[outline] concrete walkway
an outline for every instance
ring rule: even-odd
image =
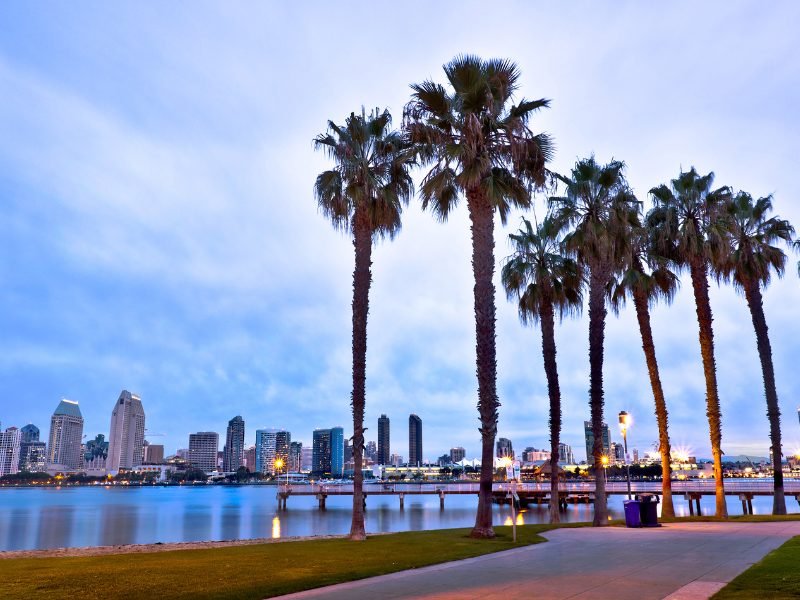
[[[544,534],[549,542],[490,555],[367,579],[289,595],[281,598],[323,598],[327,600],[390,599],[519,599],[554,600],[558,599],[603,600],[696,600],[708,598],[737,575],[794,536],[800,535],[800,521],[762,523],[693,523],[671,524],[655,529],[602,528],[560,529]]]

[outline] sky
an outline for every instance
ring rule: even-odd
[[[649,190],[691,167],[716,174],[716,182],[760,196],[773,193],[776,213],[800,226],[800,179],[796,178],[800,95],[800,4],[793,2],[497,2],[441,2],[319,2],[295,3],[134,2],[0,3],[0,386],[1,426],[35,423],[46,438],[50,416],[62,397],[79,401],[88,437],[108,433],[112,408],[122,388],[141,395],[151,443],[165,443],[167,454],[187,446],[191,431],[219,431],[237,414],[245,418],[247,442],[254,442],[256,428],[279,427],[309,445],[313,428],[341,425],[350,433],[352,243],[318,212],[312,192],[315,176],[332,165],[311,147],[314,136],[363,106],[389,108],[398,127],[413,82],[444,80],[442,65],[461,52],[513,59],[522,71],[519,97],[551,99],[551,107],[535,116],[531,128],[552,134],[557,149],[550,168],[565,173],[581,157],[625,160],[628,180],[647,209]],[[446,224],[439,223],[413,199],[403,216],[403,231],[374,249],[368,332],[366,438],[377,439],[377,418],[384,412],[391,418],[392,451],[408,457],[408,414],[417,413],[423,420],[424,457],[433,460],[452,446],[465,446],[468,458],[479,457],[469,225],[464,202]],[[728,286],[711,285],[725,453],[764,456],[768,453],[768,422],[754,335],[745,299]],[[710,456],[703,380],[691,287],[686,276],[673,305],[653,309],[654,336],[669,410],[671,442],[698,456]],[[512,439],[515,449],[549,447],[547,396],[538,328],[521,326],[514,305],[497,293],[499,435]],[[615,414],[624,409],[634,416],[629,445],[648,451],[657,437],[652,398],[634,314],[630,307],[606,322],[605,409],[616,441]],[[786,450],[800,447],[798,349],[800,290],[794,254],[783,280],[775,280],[765,294]],[[558,358],[564,409],[563,439],[584,459],[583,421],[588,419],[588,320],[585,314],[557,325]],[[496,231],[497,264],[511,252],[507,235],[516,230],[524,213],[515,212]],[[536,197],[537,215],[544,215],[546,198]]]

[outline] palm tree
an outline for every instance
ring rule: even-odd
[[[566,256],[557,225],[549,217],[534,230],[529,220],[522,218],[522,227],[518,233],[509,235],[515,251],[507,260],[501,272],[503,285],[510,300],[518,300],[519,317],[523,324],[541,322],[542,336],[542,351],[550,404],[551,473],[550,512],[550,523],[560,522],[559,505],[559,469],[558,465],[561,424],[561,397],[557,367],[554,327],[554,315],[557,310],[561,319],[566,314],[580,311],[582,304],[582,271],[576,261]]]
[[[361,115],[351,113],[342,127],[329,120],[327,131],[314,139],[315,148],[324,150],[336,165],[334,169],[323,172],[317,177],[314,190],[320,209],[336,228],[352,235],[355,252],[353,283],[352,321],[353,385],[352,389],[354,482],[353,509],[350,539],[365,540],[362,460],[364,447],[364,420],[366,375],[367,323],[371,277],[371,254],[373,241],[377,238],[392,237],[400,230],[402,208],[413,194],[413,184],[408,170],[415,161],[402,132],[391,130],[391,116],[389,112],[376,109],[367,115],[362,107]]]
[[[627,242],[624,232],[628,222],[637,220],[638,203],[630,192],[623,174],[624,162],[613,161],[606,165],[600,165],[591,157],[579,161],[572,170],[570,178],[558,176],[567,189],[564,197],[550,197],[549,202],[554,211],[554,218],[562,229],[573,228],[565,237],[567,249],[574,253],[578,261],[588,271],[589,291],[589,344],[590,378],[589,402],[594,440],[591,458],[587,457],[593,464],[596,490],[594,520],[595,527],[608,525],[607,502],[602,460],[604,452],[602,439],[604,398],[603,391],[603,363],[605,318],[607,314],[606,303],[613,277]]]
[[[500,59],[484,60],[476,56],[461,55],[444,66],[448,87],[429,80],[412,86],[412,98],[405,108],[405,126],[422,163],[430,168],[421,185],[422,209],[430,208],[439,219],[444,221],[457,204],[461,195],[465,196],[471,222],[478,398],[482,452],[479,499],[473,537],[492,537],[491,504],[494,450],[499,402],[496,386],[494,255],[494,212],[498,213],[503,224],[511,207],[527,207],[530,203],[529,186],[543,186],[546,176],[545,162],[551,157],[550,139],[544,134],[534,135],[527,125],[534,112],[549,105],[547,100],[528,101],[524,99],[512,105],[520,74],[514,62]]]
[[[712,189],[714,177],[713,172],[701,177],[693,167],[689,172],[681,172],[678,178],[672,180],[670,188],[664,184],[649,190],[655,204],[646,217],[647,226],[651,229],[656,251],[680,268],[689,268],[693,288],[699,329],[699,340],[706,384],[707,411],[716,490],[716,517],[727,518],[721,458],[721,414],[717,385],[712,322],[713,317],[708,294],[708,276],[711,266],[724,252],[724,246],[720,216],[729,193],[727,188]]]
[[[655,404],[655,411],[659,433],[658,447],[661,456],[662,472],[662,491],[661,514],[663,518],[675,517],[671,485],[671,450],[668,429],[668,414],[656,356],[651,325],[650,308],[660,299],[671,302],[679,283],[678,277],[670,270],[662,259],[654,254],[648,244],[648,231],[643,227],[634,227],[629,230],[630,243],[624,255],[622,272],[616,281],[611,300],[612,308],[616,314],[625,303],[627,296],[631,297],[635,309]]]
[[[729,247],[723,258],[716,266],[716,274],[727,281],[732,281],[736,289],[744,293],[750,312],[755,331],[767,405],[772,453],[774,490],[773,503],[773,514],[780,515],[786,514],[786,508],[783,484],[780,415],[768,329],[764,313],[761,289],[770,283],[773,270],[780,278],[785,270],[787,256],[782,250],[772,245],[778,241],[791,242],[794,230],[788,221],[775,217],[767,218],[772,209],[772,197],[768,196],[754,200],[747,192],[739,192],[726,205],[726,212],[724,221],[726,237]]]

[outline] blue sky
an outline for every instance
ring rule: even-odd
[[[307,444],[313,428],[349,424],[352,245],[318,214],[312,194],[314,177],[329,165],[312,150],[311,138],[362,105],[388,107],[398,122],[412,82],[442,78],[441,65],[460,52],[512,58],[523,70],[521,96],[553,99],[533,125],[553,135],[558,149],[552,167],[562,172],[587,154],[625,160],[629,179],[643,201],[649,188],[675,177],[681,167],[716,172],[717,182],[759,195],[774,194],[776,212],[800,225],[795,157],[800,130],[799,4],[792,2],[673,2],[663,5],[636,2],[498,3],[487,18],[485,3],[314,3],[41,3],[0,4],[0,371],[0,420],[3,426],[33,422],[45,432],[61,396],[80,401],[89,437],[107,432],[114,401],[123,387],[142,395],[151,440],[174,452],[196,430],[224,431],[228,419],[241,413],[251,442],[257,427],[282,427]],[[464,206],[445,224],[439,224],[414,201],[405,213],[403,231],[393,243],[380,243],[374,254],[368,356],[367,437],[374,440],[381,412],[392,418],[392,450],[407,457],[407,415],[413,411],[423,418],[425,457],[433,459],[453,445],[464,445],[469,456],[479,455],[468,222]],[[767,454],[768,430],[754,337],[744,298],[712,285],[725,453]],[[652,320],[670,413],[672,443],[708,456],[704,393],[691,288],[686,283],[671,307],[656,307]],[[548,445],[547,403],[538,329],[520,327],[514,307],[498,294],[499,432],[519,447]],[[607,415],[626,409],[634,415],[631,443],[645,449],[657,438],[652,402],[634,316],[630,310],[608,320],[605,375]],[[800,291],[793,258],[791,270],[765,293],[787,449],[800,448],[798,349]],[[587,320],[585,316],[558,326],[559,362],[564,400],[564,438],[583,457],[582,421],[588,418]],[[507,236],[520,221],[514,213],[507,228],[497,227],[497,259],[509,253]]]

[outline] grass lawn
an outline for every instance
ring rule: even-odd
[[[492,540],[475,540],[468,537],[469,529],[408,532],[370,537],[361,544],[344,539],[303,541],[195,550],[85,557],[0,559],[0,595],[4,600],[46,598],[148,598],[171,598],[258,599],[316,587],[481,555],[545,541],[538,533],[551,529],[551,525],[527,525],[517,527],[517,544],[512,543],[510,526],[495,527],[497,537]]]
[[[761,600],[795,599],[800,597],[800,537],[795,537],[769,554],[762,560],[734,579],[719,592],[712,597],[713,600],[739,600],[757,598]]]

